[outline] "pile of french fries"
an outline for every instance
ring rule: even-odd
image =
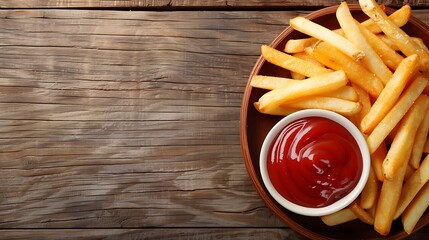
[[[291,78],[255,75],[251,80],[250,86],[269,90],[253,105],[260,113],[275,115],[287,115],[300,109],[316,108],[330,110],[341,114],[352,120],[365,136],[371,153],[371,170],[368,181],[358,200],[345,209],[322,218],[324,223],[331,226],[358,219],[370,225],[381,235],[388,235],[394,220],[401,218],[405,232],[411,233],[429,205],[429,141],[428,137],[429,127],[429,51],[422,40],[408,35],[400,28],[408,22],[411,15],[411,9],[407,4],[387,17],[384,8],[372,0],[359,0],[361,9],[370,19],[360,22],[354,19],[346,2],[342,2],[336,11],[336,16],[341,28],[336,30],[331,30],[303,17],[297,17],[290,20],[290,27],[309,36],[309,38],[288,40],[282,52],[265,45],[261,49],[263,58],[270,63],[291,71]]]

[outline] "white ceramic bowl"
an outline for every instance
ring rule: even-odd
[[[271,195],[280,205],[289,210],[298,214],[309,216],[322,216],[336,212],[346,207],[356,199],[362,191],[367,181],[370,169],[370,156],[367,144],[363,136],[357,127],[350,121],[341,115],[331,111],[316,109],[309,109],[296,112],[285,117],[281,120],[270,130],[263,143],[260,155],[260,169],[263,182],[265,186]],[[291,202],[286,199],[275,189],[269,177],[267,169],[267,158],[271,144],[283,128],[292,122],[307,117],[323,117],[334,121],[338,123],[349,131],[356,141],[359,147],[362,158],[362,171],[357,184],[352,191],[342,198],[327,206],[314,208],[301,206]]]

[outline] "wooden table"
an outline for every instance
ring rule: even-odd
[[[0,239],[213,239],[304,239],[272,214],[255,191],[248,177],[242,158],[239,137],[239,114],[243,92],[249,74],[260,53],[260,45],[270,43],[288,24],[290,18],[322,7],[340,3],[332,0],[270,0],[196,0],[124,1],[102,0],[0,0]],[[414,16],[429,24],[429,1],[387,1],[390,6],[397,7],[406,2],[412,4]],[[429,234],[429,226],[409,237],[417,240]]]

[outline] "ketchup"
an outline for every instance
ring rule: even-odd
[[[362,157],[357,142],[353,137],[343,126],[329,119],[318,117],[310,117],[297,120],[286,126],[279,134],[273,142],[270,148],[267,164],[269,177],[274,187],[283,197],[296,204],[307,207],[324,207],[340,199],[349,193],[357,185],[362,169]]]

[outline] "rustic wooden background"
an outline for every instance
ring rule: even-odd
[[[41,0],[0,0],[0,239],[209,239],[305,239],[285,225],[268,210],[251,185],[242,160],[239,139],[239,115],[242,95],[249,74],[260,53],[259,45],[271,42],[287,25],[291,17],[306,14],[310,10],[339,3],[331,0],[304,1],[184,0],[157,1],[137,0],[120,1],[106,0],[45,1]],[[429,1],[397,1],[385,2],[395,7],[409,2],[415,9],[413,15],[429,24]],[[424,228],[409,239],[421,239],[429,234],[429,228]]]
[[[335,4],[339,4],[341,0],[269,0],[71,0],[67,1],[61,0],[0,0],[0,7],[3,8],[116,8],[120,9],[135,8],[158,8],[176,10],[179,8],[228,8],[232,10],[235,8],[255,8],[259,10],[262,8],[285,8],[293,10],[291,7],[300,8],[319,8],[325,6],[330,6]],[[428,0],[377,0],[378,3],[384,4],[393,7],[397,7],[408,4],[414,7],[421,7],[426,8],[429,4]],[[347,0],[348,3],[358,3],[358,0]]]

